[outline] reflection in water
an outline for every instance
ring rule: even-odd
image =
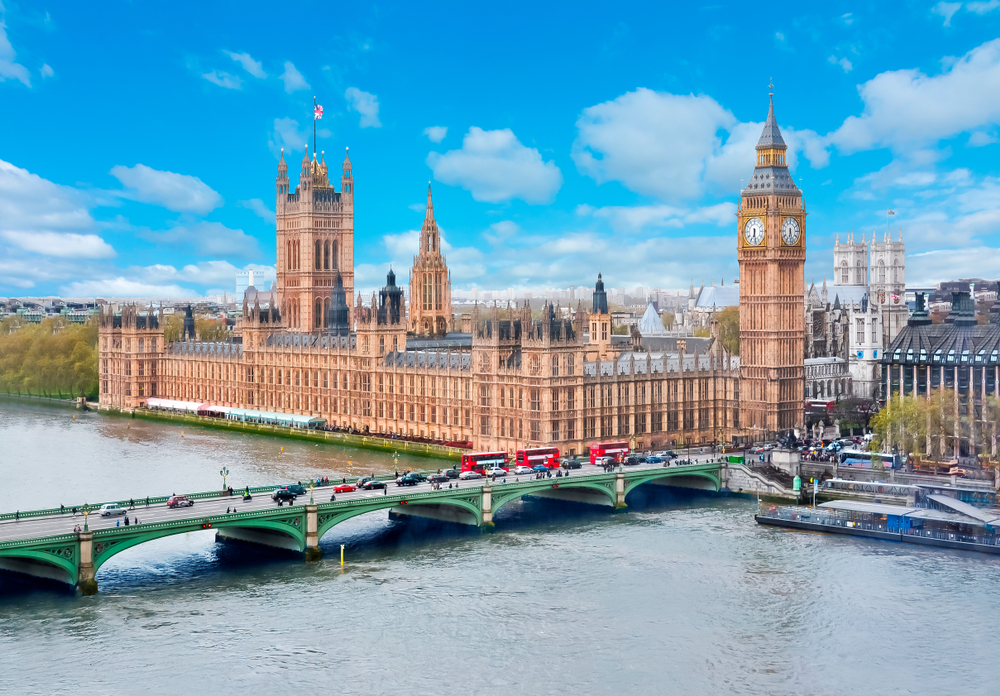
[[[760,528],[752,522],[753,501],[643,487],[630,496],[628,514],[540,499],[517,500],[497,513],[497,533],[483,535],[457,526],[389,518],[384,511],[356,517],[331,530],[321,542],[326,558],[311,564],[238,545],[216,544],[210,531],[162,539],[121,552],[100,570],[100,594],[86,598],[12,587],[7,575],[0,593],[0,665],[49,665],[49,669],[0,669],[0,693],[145,693],[192,689],[215,694],[334,690],[347,693],[489,694],[638,693],[828,694],[994,693],[996,676],[990,640],[1000,593],[1000,561],[982,555]],[[390,467],[384,456],[218,432],[180,430],[171,426],[88,415],[71,424],[69,413],[0,404],[3,467],[2,508],[40,506],[58,498],[120,490],[132,495],[141,484],[157,490],[192,481],[188,491],[213,487],[222,462],[249,484],[342,472],[348,458],[363,467]],[[339,545],[346,546],[346,566],[339,567]]]

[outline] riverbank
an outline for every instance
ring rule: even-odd
[[[364,449],[451,461],[460,461],[462,450],[426,443],[420,443],[356,434],[297,428],[290,428],[201,416],[143,409],[128,410],[100,407],[98,411],[105,415],[136,418],[188,426],[257,434],[269,436]]]
[[[21,403],[48,407],[78,409],[78,402],[74,399],[68,399],[36,395],[18,394],[4,392],[0,392],[0,401],[5,401],[15,403]],[[96,408],[95,402],[87,402],[87,408],[92,409]]]

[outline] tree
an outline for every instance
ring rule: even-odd
[[[890,446],[895,446],[901,453],[906,454],[925,451],[928,426],[925,398],[904,395],[902,399],[892,398],[883,410],[874,415],[871,420],[874,435],[871,447],[873,451],[883,451]]]
[[[716,318],[719,322],[720,338],[726,351],[733,355],[739,355],[740,351],[740,340],[739,329],[740,319],[738,306],[724,308],[716,314]]]
[[[224,341],[229,335],[229,331],[227,325],[222,321],[214,317],[197,317],[195,321],[196,334],[201,341],[212,342]]]
[[[180,341],[183,330],[183,316],[178,314],[172,314],[163,316],[164,338],[164,343]]]
[[[82,393],[96,397],[98,389],[97,349],[98,329],[96,320],[92,319],[85,324],[69,324],[62,316],[44,319],[40,324],[23,324],[6,320],[0,331],[0,391],[19,393],[72,397]]]
[[[710,337],[710,329],[707,327],[701,327],[693,330],[692,335],[696,337]]]
[[[661,316],[661,321],[663,326],[667,331],[672,329],[675,317],[674,313],[668,312],[664,312]]]
[[[612,334],[619,335],[629,335],[629,326],[626,324],[621,324],[612,328]]]

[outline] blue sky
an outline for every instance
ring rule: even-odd
[[[902,229],[908,252],[907,282],[918,285],[961,276],[1000,277],[1000,2],[658,3],[184,3],[3,3],[0,54],[0,295],[187,296],[231,290],[236,269],[274,263],[274,179],[279,147],[285,147],[293,178],[311,132],[313,95],[325,108],[318,144],[335,170],[349,146],[355,175],[357,285],[363,290],[382,285],[389,263],[404,274],[416,249],[427,180],[434,182],[435,209],[457,289],[591,285],[599,269],[611,286],[678,288],[737,275],[735,210],[741,182],[753,172],[753,148],[766,115],[769,78],[774,79],[776,112],[809,213],[807,281],[828,276],[835,232],[884,230],[886,208],[894,208],[893,235]]]

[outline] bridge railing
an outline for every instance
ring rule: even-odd
[[[103,504],[114,503],[124,507],[128,507],[130,502],[134,502],[136,509],[146,507],[147,497],[103,501],[91,504],[87,503],[67,506],[63,509],[58,507],[45,509],[0,513],[0,521],[9,521],[17,518],[26,519],[64,514],[71,515],[74,506],[80,514],[86,509],[90,512],[94,512],[100,509]],[[204,500],[228,497],[228,491],[219,491],[187,493],[178,493],[192,500]],[[263,493],[269,493],[282,486],[291,485],[286,483],[279,483],[270,485],[248,487],[251,495],[257,495]],[[149,506],[165,504],[173,495],[148,496]],[[379,474],[375,478],[381,481],[395,480],[394,474]],[[234,498],[238,498],[248,488],[244,486],[238,488],[234,487]],[[348,483],[356,483],[359,477],[347,477]],[[337,479],[331,479],[329,486],[337,485]],[[308,479],[303,485],[307,490],[310,483]]]

